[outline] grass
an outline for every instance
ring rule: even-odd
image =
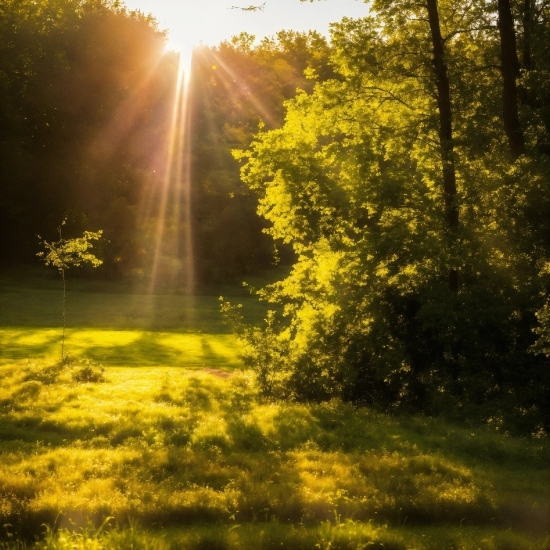
[[[20,542],[7,542],[0,546],[2,550],[40,549],[63,550],[168,550],[172,548],[195,550],[273,550],[277,549],[304,550],[309,549],[332,550],[402,550],[408,548],[425,548],[431,550],[449,550],[453,549],[470,550],[515,550],[545,548],[544,542],[528,542],[510,532],[490,528],[482,529],[468,527],[452,528],[424,528],[421,532],[407,528],[391,529],[352,521],[342,522],[322,522],[317,528],[304,525],[287,525],[276,522],[260,524],[235,525],[231,527],[218,525],[194,525],[182,530],[146,531],[135,525],[121,529],[108,524],[102,530],[89,525],[76,532],[64,529],[46,531],[43,540],[33,545]]]
[[[161,366],[234,368],[239,365],[239,346],[221,319],[218,295],[207,295],[189,297],[175,293],[163,295],[131,292],[131,287],[102,281],[69,280],[67,296],[67,325],[66,348],[71,356],[89,358],[109,366]],[[25,277],[19,272],[0,272],[0,365],[31,356],[52,361],[59,359],[61,344],[61,315],[62,293],[59,280],[35,276]],[[249,320],[261,318],[264,308],[244,294],[238,298],[246,303]]]
[[[239,346],[232,335],[220,334],[161,332],[137,330],[109,330],[82,328],[67,330],[65,346],[71,356],[88,358],[113,367],[171,366],[194,368],[213,366],[217,368],[235,367],[239,365]],[[16,328],[0,328],[0,365],[31,356],[45,358],[51,361],[60,358],[61,336],[58,329],[33,328]]]
[[[392,418],[339,402],[313,405],[263,402],[257,395],[253,381],[247,373],[164,368],[146,369],[108,368],[93,383],[80,381],[82,369],[97,370],[97,366],[80,362],[58,366],[32,361],[22,361],[2,368],[0,441],[0,522],[11,525],[13,532],[39,535],[44,523],[65,528],[91,521],[98,525],[108,516],[121,526],[137,520],[145,531],[172,547],[199,544],[199,540],[218,537],[222,548],[273,548],[273,539],[293,548],[314,548],[322,538],[326,548],[358,548],[370,541],[392,543],[385,548],[415,548],[439,547],[434,541],[451,540],[456,548],[505,548],[504,540],[517,540],[510,548],[544,548],[549,504],[547,442],[514,439],[481,429],[475,433],[431,418]],[[266,542],[259,546],[245,546],[262,532]]]
[[[217,320],[208,318],[217,299],[206,296],[197,299],[195,316],[202,331],[178,333],[176,324],[146,325],[147,314],[129,317],[126,326],[123,305],[153,303],[174,320],[180,313],[167,311],[186,303],[183,296],[152,297],[116,291],[116,286],[100,293],[81,286],[68,343],[69,353],[89,358],[56,363],[57,333],[48,317],[52,289],[13,283],[0,292],[0,351],[0,549],[167,549],[214,550],[274,548],[340,550],[377,549],[549,549],[550,476],[548,439],[518,439],[483,429],[468,429],[424,417],[390,417],[337,401],[321,404],[266,402],[259,397],[252,375],[238,368],[238,351]],[[27,325],[23,323],[24,310],[12,311],[16,293],[23,303],[36,308]],[[120,319],[109,324],[109,316],[118,312]],[[1,306],[12,303],[10,312]]]

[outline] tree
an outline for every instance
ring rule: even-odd
[[[525,138],[519,121],[517,79],[520,75],[520,68],[517,54],[515,29],[510,0],[498,0],[498,27],[500,36],[501,54],[501,69],[503,80],[503,119],[505,131],[508,138],[511,156],[514,161],[525,153]],[[529,35],[530,31],[529,16],[529,0],[527,0],[526,19],[525,28],[526,32],[525,41],[526,47],[524,59],[527,67],[530,65],[530,56]]]
[[[54,242],[49,242],[44,239],[41,243],[47,251],[36,253],[44,261],[46,265],[51,265],[56,268],[62,277],[63,285],[63,305],[62,309],[63,325],[61,353],[61,359],[64,360],[64,347],[66,323],[66,280],[65,271],[71,267],[79,267],[85,264],[89,264],[93,267],[97,267],[104,263],[89,251],[93,246],[91,241],[100,239],[102,235],[102,230],[95,232],[85,231],[82,237],[71,239],[63,239],[62,234],[62,228],[66,223],[65,219],[58,228],[59,236],[59,240]]]
[[[459,215],[457,202],[457,190],[454,154],[453,119],[449,80],[445,60],[445,51],[443,38],[441,34],[439,15],[437,0],[426,0],[426,7],[429,23],[434,56],[433,61],[435,78],[437,89],[437,99],[439,114],[439,135],[445,204],[447,223],[450,240],[455,241],[459,222]],[[456,292],[458,288],[458,275],[456,267],[451,267],[449,271],[449,284],[451,289]]]
[[[255,212],[258,197],[239,180],[239,166],[230,151],[246,147],[261,124],[268,129],[280,127],[284,121],[284,101],[295,96],[298,89],[313,90],[314,80],[306,78],[304,71],[317,74],[320,81],[325,80],[333,74],[328,64],[329,47],[325,38],[314,32],[304,33],[283,31],[256,44],[253,36],[244,33],[215,47],[203,47],[195,50],[191,88],[193,203],[196,270],[200,282],[226,281],[273,266],[275,253],[288,262],[292,255],[279,241],[275,252],[273,240],[262,231],[268,226]]]
[[[300,399],[326,399],[335,395],[387,409],[421,410],[427,413],[495,419],[518,429],[550,429],[550,419],[545,403],[550,385],[546,360],[528,352],[535,339],[536,313],[543,306],[537,266],[546,255],[539,209],[532,224],[523,224],[537,194],[547,209],[548,172],[538,156],[511,163],[507,136],[502,123],[500,41],[492,7],[457,1],[421,2],[380,0],[374,3],[370,16],[360,20],[345,19],[332,27],[332,62],[339,78],[318,84],[312,94],[303,93],[288,103],[284,126],[258,135],[248,151],[240,154],[247,161],[242,171],[243,180],[260,195],[259,211],[271,224],[270,233],[292,245],[298,258],[289,277],[261,291],[262,297],[281,306],[282,316],[273,312],[263,332],[251,331],[245,348],[250,363],[259,362],[273,371],[267,391]],[[452,274],[460,270],[460,286]]]

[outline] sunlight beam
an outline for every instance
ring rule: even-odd
[[[192,240],[192,233],[190,163],[191,158],[189,128],[189,87],[191,71],[192,49],[179,51],[177,78],[168,141],[166,165],[162,186],[155,239],[155,248],[149,292],[153,293],[158,282],[159,267],[164,253],[168,252],[174,258],[181,258],[183,262],[182,276],[184,275],[186,294],[194,295],[194,262]],[[180,232],[184,232],[182,242],[180,242]],[[178,45],[172,44],[171,52]],[[178,275],[174,272],[173,279]]]

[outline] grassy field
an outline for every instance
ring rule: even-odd
[[[454,426],[437,419],[419,417],[393,418],[336,401],[324,404],[270,403],[259,398],[252,375],[239,369],[237,344],[218,319],[216,296],[199,296],[193,303],[178,294],[154,296],[132,293],[121,287],[78,282],[70,296],[68,351],[77,359],[60,365],[59,354],[58,306],[59,292],[48,282],[0,280],[0,548],[97,549],[316,549],[329,550],[387,549],[549,549],[550,476],[548,439],[518,439],[483,429]],[[262,315],[254,305],[251,316]]]
[[[233,368],[239,365],[237,341],[228,332],[220,317],[219,295],[203,295],[191,298],[177,293],[154,295],[132,292],[132,287],[99,281],[68,280],[66,349],[72,357],[85,357],[109,366],[171,366],[195,368],[205,366],[215,366],[219,368]],[[0,365],[31,357],[58,360],[61,348],[62,300],[61,284],[58,278],[23,277],[20,272],[0,273]],[[241,291],[238,300],[247,303],[247,314],[250,319],[262,318],[263,308]],[[236,289],[222,288],[213,289],[226,294]]]

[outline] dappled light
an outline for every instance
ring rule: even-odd
[[[0,482],[4,493],[2,520],[11,522],[16,512],[32,522],[39,517],[53,521],[58,509],[62,507],[61,526],[105,515],[114,516],[120,524],[133,515],[144,525],[191,521],[307,522],[349,518],[359,521],[373,520],[400,524],[469,521],[462,536],[468,539],[469,525],[509,521],[507,493],[518,483],[535,494],[541,494],[536,465],[541,449],[536,445],[525,446],[483,430],[473,438],[468,429],[451,428],[436,420],[410,419],[403,425],[394,419],[336,401],[324,405],[258,404],[256,389],[249,375],[236,373],[228,379],[172,368],[149,370],[109,369],[104,381],[89,383],[71,382],[72,371],[80,365],[57,367],[48,381],[34,390],[47,365],[27,360],[7,368],[0,398],[16,405],[2,417],[2,439],[27,429],[27,436],[6,448]],[[521,481],[508,473],[520,456],[526,463]],[[518,527],[529,518],[518,515],[514,517]],[[32,412],[25,404],[31,400],[35,404]],[[37,446],[31,441],[36,437],[44,442]],[[424,430],[431,433],[430,440],[423,437]],[[533,520],[543,509],[533,510]]]
[[[386,2],[272,0],[222,6],[218,0],[175,2],[120,0],[7,0],[0,3],[0,473],[0,550],[548,550],[550,531],[550,81],[550,9],[547,0],[430,0]],[[287,9],[291,28],[301,13],[345,13],[348,2],[368,16],[332,23],[330,32],[285,30],[266,37],[260,29]],[[216,45],[198,36],[222,22],[226,38]],[[147,13],[167,5],[175,18],[165,22]],[[228,36],[236,20],[256,21]]]

